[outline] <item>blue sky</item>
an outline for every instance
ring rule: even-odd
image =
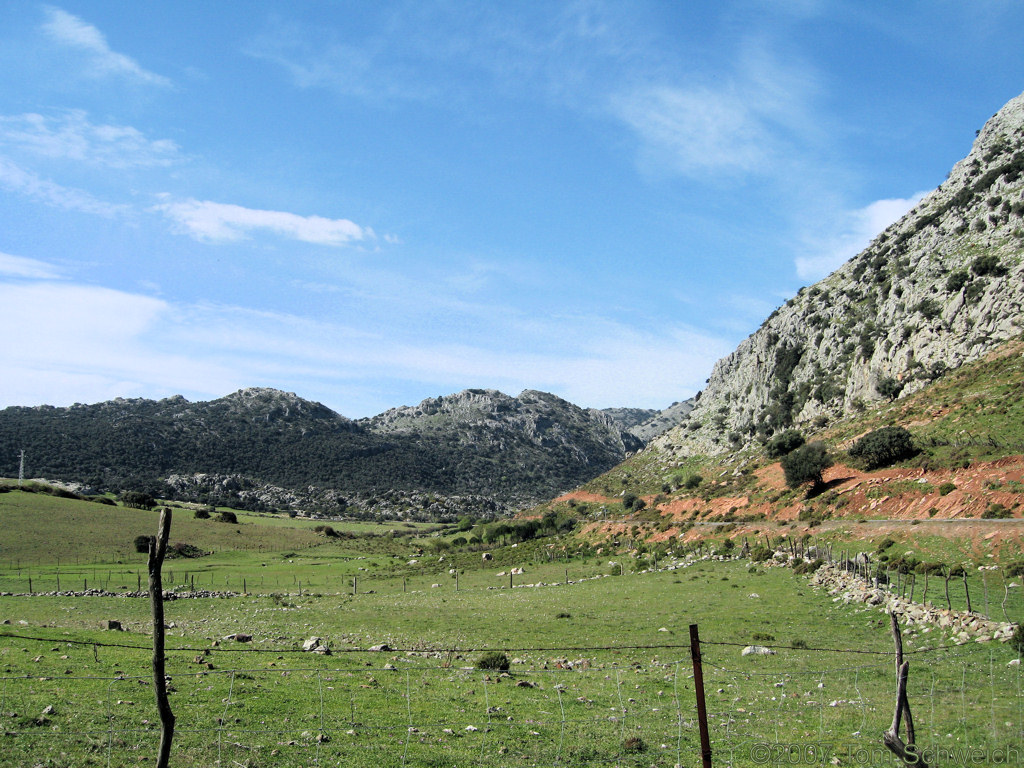
[[[825,276],[942,180],[988,117],[1024,89],[1024,4],[1008,0],[901,2],[789,0],[698,2],[245,2],[33,2],[0,0],[0,356],[0,406],[94,402],[119,397],[212,399],[249,385],[287,389],[355,418],[471,387],[548,390],[583,406],[664,407],[699,390],[714,364],[800,287]]]

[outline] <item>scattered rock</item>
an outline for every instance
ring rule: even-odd
[[[743,648],[741,652],[741,656],[760,655],[775,655],[776,651],[770,648],[763,646],[751,645]]]

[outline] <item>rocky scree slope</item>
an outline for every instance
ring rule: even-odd
[[[945,371],[977,359],[1003,341],[1021,334],[1024,318],[1024,94],[1012,100],[983,126],[968,156],[954,166],[945,183],[924,198],[913,210],[882,233],[862,252],[816,285],[803,289],[770,317],[730,355],[718,361],[687,422],[652,441],[652,449],[677,457],[700,454],[713,455],[736,449],[787,427],[819,427],[840,416],[855,413],[874,401],[917,391]]]

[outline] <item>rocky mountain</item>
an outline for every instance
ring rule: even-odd
[[[944,371],[974,360],[1024,329],[1024,94],[1011,101],[981,128],[968,156],[956,164],[945,182],[855,257],[820,282],[802,290],[774,313],[732,353],[718,362],[687,421],[653,441],[654,449],[677,455],[716,454],[735,449],[787,427],[821,427],[837,417],[854,413],[875,401],[897,398],[919,390]]]
[[[695,404],[694,397],[683,401],[674,403],[664,410],[655,412],[642,422],[629,428],[630,432],[646,444],[655,438],[665,433],[670,429],[680,424],[687,419]]]
[[[656,417],[661,411],[653,409],[628,408],[607,408],[600,411],[610,417],[619,428],[627,431],[631,431],[646,422]]]
[[[93,405],[3,409],[0,413],[0,475],[16,475],[18,452],[25,449],[32,475],[108,489],[147,489],[161,496],[255,508],[310,508],[336,512],[351,507],[370,513],[423,517],[513,510],[550,497],[606,471],[643,444],[599,411],[585,410],[549,394],[527,391],[514,398],[492,390],[470,390],[358,421],[349,420],[322,405],[273,389],[246,389],[216,400],[192,403],[179,396],[158,401],[120,399]]]

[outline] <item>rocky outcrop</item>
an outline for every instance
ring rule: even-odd
[[[911,212],[880,234],[866,249],[819,283],[802,290],[774,313],[732,353],[718,362],[687,422],[655,440],[654,448],[673,454],[717,454],[790,426],[812,426],[858,411],[871,402],[917,391],[948,369],[980,358],[1000,343],[1024,333],[1024,95],[1009,103],[981,129],[969,155],[954,166],[946,182],[923,199]]]

